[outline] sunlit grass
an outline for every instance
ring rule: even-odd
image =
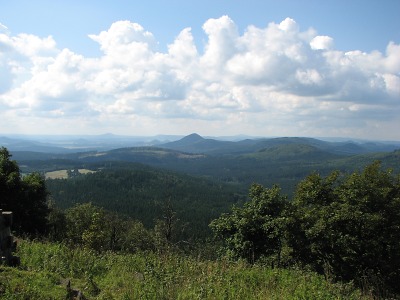
[[[65,284],[69,278],[73,287],[82,290],[88,299],[361,299],[360,292],[349,285],[328,283],[323,276],[299,270],[273,269],[260,266],[251,266],[244,262],[232,262],[225,260],[207,261],[176,254],[139,253],[126,255],[111,253],[98,254],[92,251],[76,248],[72,249],[62,244],[21,241],[18,252],[21,259],[21,269],[1,268],[0,299],[62,299],[66,296]],[[22,297],[11,296],[13,293]]]
[[[68,177],[68,170],[59,170],[55,171],[47,172],[45,174],[45,178],[48,179],[67,179]],[[78,170],[80,174],[84,174],[95,173],[95,171],[86,169],[78,169]]]

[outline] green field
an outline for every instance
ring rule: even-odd
[[[48,179],[66,179],[69,177],[68,174],[68,170],[64,169],[65,170],[60,170],[48,172],[45,173],[45,178]],[[78,172],[81,174],[95,173],[96,172],[91,170],[85,169],[78,169]]]

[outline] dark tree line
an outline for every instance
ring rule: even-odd
[[[39,173],[32,173],[23,177],[21,175],[19,167],[15,160],[11,160],[11,156],[7,149],[3,147],[0,150],[0,209],[7,211],[13,211],[13,229],[19,234],[26,234],[30,235],[41,234],[45,232],[47,228],[47,215],[49,211],[47,204],[47,192],[44,179]]]

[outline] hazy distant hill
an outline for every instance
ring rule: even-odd
[[[206,153],[211,154],[232,153],[236,153],[241,150],[240,147],[240,142],[224,141],[217,140],[209,138],[204,138],[199,135],[194,133],[183,138],[179,140],[159,145],[161,147],[180,151],[194,153]]]
[[[11,151],[33,151],[47,153],[69,153],[89,151],[102,151],[128,147],[155,146],[159,144],[180,139],[183,136],[165,135],[160,135],[147,137],[145,136],[123,136],[111,134],[105,134],[101,135],[63,136],[65,135],[55,136],[30,136],[20,135],[0,136],[0,146],[6,147]]]
[[[176,141],[158,145],[160,147],[181,151],[195,153],[202,153],[215,155],[220,154],[242,154],[255,152],[278,145],[308,145],[313,146],[321,150],[337,154],[348,155],[378,152],[386,152],[393,151],[400,148],[400,142],[391,144],[375,142],[364,142],[366,143],[348,141],[342,142],[329,142],[313,138],[297,137],[289,137],[254,139],[247,139],[240,141],[222,141],[209,138],[206,139],[195,133]]]
[[[5,147],[11,151],[28,151],[48,153],[71,153],[72,151],[63,147],[59,147],[52,144],[47,143],[43,143],[38,141],[22,139],[15,139],[7,137],[0,137],[0,147]]]
[[[339,154],[348,155],[377,152],[388,152],[396,149],[400,149],[400,142],[380,142],[362,141],[338,139],[329,141],[314,138],[296,137],[262,138],[251,138],[243,136],[240,140],[240,136],[212,138],[205,138],[195,133],[184,137],[176,135],[138,136],[123,136],[110,134],[98,135],[66,136],[25,136],[21,135],[11,136],[0,136],[0,146],[6,147],[11,151],[28,151],[61,154],[92,151],[105,151],[122,148],[143,147],[158,147],[191,153],[200,153],[214,155],[235,155],[256,152],[262,149],[282,144],[300,144],[311,145],[326,151]]]
[[[289,193],[293,191],[298,181],[314,171],[327,175],[333,170],[338,170],[349,172],[362,168],[376,160],[381,160],[383,168],[392,167],[396,172],[400,172],[400,151],[393,151],[396,145],[379,143],[331,142],[310,138],[287,137],[283,138],[257,139],[248,139],[236,142],[230,141],[220,141],[193,134],[173,142],[167,143],[157,147],[136,147],[122,148],[105,151],[95,151],[61,154],[48,154],[28,152],[12,152],[13,158],[19,161],[24,172],[30,172],[34,170],[50,171],[68,168],[107,168],[122,164],[139,163],[155,167],[203,177],[237,186],[240,191],[245,191],[251,183],[256,182],[268,186],[276,183],[281,185],[284,191]],[[387,149],[387,151],[371,152],[375,149]]]
[[[278,144],[263,149],[255,153],[247,154],[247,157],[251,157],[260,159],[267,158],[273,160],[287,160],[285,161],[294,160],[304,160],[313,161],[331,159],[337,159],[341,157],[337,154],[322,150],[315,146],[306,144]]]

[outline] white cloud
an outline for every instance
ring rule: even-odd
[[[313,50],[328,50],[333,48],[333,40],[331,37],[327,36],[316,36],[311,40],[310,45]]]
[[[335,49],[332,37],[320,35],[313,29],[302,31],[293,19],[287,18],[278,24],[270,23],[264,29],[249,25],[241,35],[234,21],[227,16],[216,19],[209,19],[202,25],[208,39],[203,49],[197,49],[190,28],[183,29],[172,42],[165,53],[157,51],[157,42],[152,34],[136,23],[121,21],[113,23],[109,29],[88,37],[98,43],[103,55],[93,58],[84,57],[67,49],[58,49],[53,36],[43,38],[28,34],[10,35],[0,23],[0,116],[11,128],[23,128],[42,119],[44,125],[51,119],[54,125],[43,130],[63,131],[74,123],[79,133],[85,128],[91,134],[102,128],[119,133],[161,133],[174,128],[177,134],[198,131],[205,134],[233,134],[240,133],[274,135],[338,135],[350,133],[352,127],[359,136],[368,137],[369,132],[378,132],[378,128],[399,125],[400,99],[400,46],[390,41],[385,54],[377,51],[367,53],[357,50],[346,52]],[[385,133],[388,138],[400,138],[399,133]],[[364,126],[375,126],[373,131],[363,130]],[[102,126],[92,125],[97,122],[103,122]]]
[[[236,44],[238,37],[238,31],[236,26],[232,20],[228,16],[224,16],[218,19],[210,19],[203,24],[203,29],[208,36],[208,42],[206,46],[204,55],[202,57],[202,62],[207,66],[211,67],[211,70],[215,70],[226,62],[236,51]]]
[[[133,50],[140,50],[144,51],[155,43],[152,33],[145,31],[143,27],[136,23],[132,23],[128,21],[117,21],[111,25],[108,31],[103,31],[98,35],[91,34],[89,37],[100,44],[102,50],[106,53],[116,52],[121,54],[126,51]]]
[[[391,73],[395,73],[399,74],[400,66],[400,45],[397,45],[392,42],[390,42],[387,47],[386,53],[387,57],[385,58],[384,59],[384,66],[386,67],[386,71]]]
[[[296,72],[296,79],[301,83],[305,85],[319,84],[323,81],[322,77],[317,70],[313,69],[302,70],[298,69]]]

